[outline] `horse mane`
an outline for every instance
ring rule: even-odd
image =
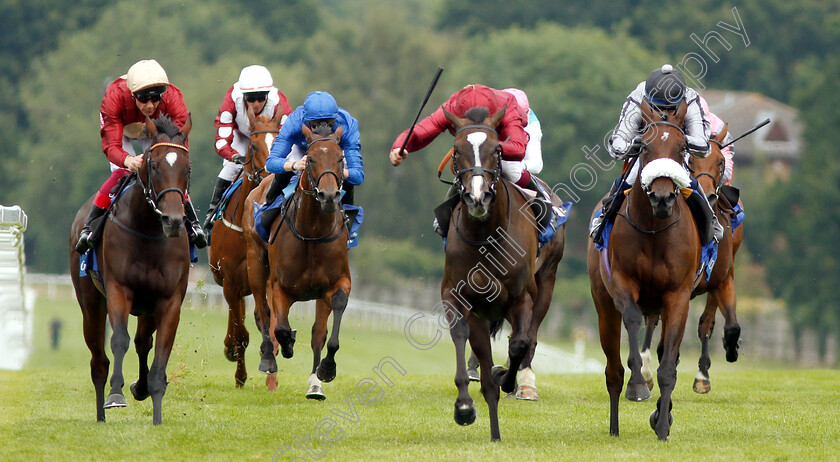
[[[180,129],[174,121],[167,115],[161,115],[160,117],[154,120],[155,125],[159,131],[164,133],[171,138],[174,137],[180,133]]]
[[[333,133],[334,133],[331,126],[325,124],[321,124],[316,126],[315,130],[312,132],[322,137],[327,137]]]
[[[477,124],[481,124],[490,114],[490,112],[488,108],[481,106],[471,108],[465,112],[465,117],[468,119]]]

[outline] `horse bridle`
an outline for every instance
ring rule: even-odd
[[[456,188],[460,197],[464,197],[465,186],[461,179],[463,174],[470,172],[474,172],[472,176],[479,176],[488,173],[492,176],[492,181],[490,184],[490,191],[492,195],[491,203],[495,199],[497,185],[501,177],[502,153],[501,144],[497,144],[494,154],[497,160],[495,169],[490,169],[479,166],[475,166],[456,170],[453,184]],[[461,126],[455,133],[456,138],[460,132],[469,129],[480,129],[489,131],[498,137],[496,130],[490,126],[477,124]],[[453,166],[457,165],[457,159],[459,152],[456,144],[454,149],[452,161]]]
[[[685,140],[685,133],[682,127],[678,126],[678,125],[663,119],[658,121],[649,122],[644,128],[643,133],[647,131],[650,126],[657,125],[662,125],[671,127],[677,129]],[[640,164],[639,167],[637,181],[640,181],[641,175],[642,166]],[[645,193],[649,192],[644,184],[640,184],[640,185]],[[684,145],[681,152],[685,152],[688,148]],[[660,117],[668,117],[660,112]],[[680,188],[675,185],[675,192]],[[645,143],[643,148],[647,149],[647,143]],[[683,160],[682,164],[686,167],[684,160]]]
[[[339,142],[332,138],[324,137],[310,141],[307,150],[307,157],[305,169],[307,178],[312,190],[304,188],[301,182],[301,189],[305,194],[314,196],[318,194],[320,191],[318,187],[323,176],[329,174],[335,176],[338,185],[338,189],[342,191],[343,183],[343,173],[345,162],[345,157],[342,153],[339,163],[340,174],[331,169],[327,169],[323,171],[315,178],[310,167],[312,161],[312,157],[308,155],[315,143],[322,141],[330,141],[339,144]]]
[[[709,176],[712,180],[715,192],[716,195],[720,195],[720,190],[722,186],[722,182],[711,173],[712,172],[702,171],[695,174],[694,170],[690,169],[695,178],[699,179],[702,176]],[[712,137],[709,141],[715,143],[720,147],[723,145]]]
[[[279,134],[279,129],[277,130],[262,130],[251,132],[249,136],[249,144],[248,161],[243,166],[249,166],[253,173],[250,173],[243,169],[247,175],[248,180],[258,185],[265,177],[262,173],[266,171],[266,167],[264,166],[258,169],[254,168],[254,157],[251,151],[251,139],[254,135],[271,133],[274,134]]]
[[[163,212],[159,209],[158,204],[160,200],[166,193],[173,192],[177,192],[181,197],[182,204],[186,203],[186,193],[179,188],[175,187],[166,188],[156,194],[152,180],[151,172],[154,165],[150,156],[152,151],[159,146],[166,146],[180,149],[187,153],[189,152],[188,148],[179,144],[167,142],[158,142],[145,151],[144,156],[144,164],[146,164],[147,178],[145,182],[139,174],[137,178],[143,189],[146,200],[153,209],[156,214],[163,217]],[[189,190],[189,184],[191,172],[191,164],[187,176],[187,190]]]

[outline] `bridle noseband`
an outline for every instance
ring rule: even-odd
[[[146,200],[153,209],[156,214],[163,217],[163,213],[158,207],[161,197],[167,193],[172,192],[177,192],[181,197],[182,204],[186,203],[186,193],[179,188],[175,187],[166,188],[155,194],[154,185],[152,181],[152,175],[153,163],[150,157],[153,150],[158,147],[163,146],[172,147],[182,150],[187,153],[189,152],[188,148],[179,144],[167,142],[158,142],[150,147],[144,154],[144,163],[146,167],[147,174],[145,182],[138,173],[137,178],[143,189]],[[187,181],[187,190],[189,190],[189,183],[191,171],[191,165],[188,170]]]

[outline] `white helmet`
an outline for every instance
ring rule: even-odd
[[[139,61],[130,67],[126,75],[126,83],[129,90],[133,93],[149,87],[162,86],[168,86],[169,82],[166,73],[160,64],[153,59]]]
[[[273,89],[273,80],[270,73],[264,66],[256,65],[253,65],[243,68],[240,74],[238,82],[239,88],[243,93],[260,92],[267,92]]]

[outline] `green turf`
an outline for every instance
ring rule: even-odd
[[[80,311],[73,300],[39,300],[36,307],[35,346],[30,362],[22,372],[0,371],[0,460],[269,460],[276,454],[278,460],[398,460],[628,460],[638,458],[658,460],[835,460],[840,458],[840,371],[769,368],[745,361],[732,365],[713,357],[712,393],[700,396],[691,391],[694,356],[683,360],[674,397],[674,423],[668,443],[658,442],[647,421],[659,392],[654,388],[654,399],[643,403],[620,403],[621,437],[608,436],[608,401],[603,374],[537,375],[541,401],[533,403],[503,398],[500,404],[501,443],[490,443],[487,409],[476,383],[469,387],[479,415],[473,426],[459,427],[452,418],[455,397],[453,348],[447,335],[430,351],[412,349],[399,329],[368,331],[348,323],[342,333],[336,381],[324,385],[328,400],[321,402],[304,399],[311,360],[308,319],[292,320],[299,332],[295,358],[279,361],[279,389],[275,394],[265,391],[264,377],[256,371],[258,346],[252,316],[248,320],[253,342],[248,351],[249,380],[241,391],[233,388],[234,365],[222,358],[223,340],[227,317],[226,313],[184,309],[173,356],[167,369],[170,382],[163,406],[163,426],[153,427],[151,400],[135,402],[126,388],[128,408],[107,410],[107,423],[95,423],[94,394],[88,367],[90,356],[82,340]],[[65,320],[60,350],[49,350],[46,324],[54,314]],[[374,370],[384,357],[391,357],[406,370],[404,376],[388,365],[380,372],[392,382],[391,388]],[[132,348],[126,358],[125,376],[128,383],[136,379],[137,358]],[[373,382],[369,397],[379,401],[363,404],[356,391]],[[603,361],[595,344],[588,351]],[[302,441],[310,446],[308,455]]]

